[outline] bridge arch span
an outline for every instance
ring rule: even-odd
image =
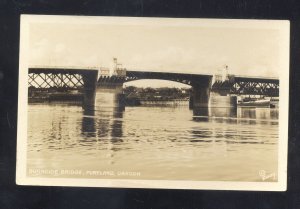
[[[191,104],[190,107],[193,108],[204,107],[208,107],[209,102],[210,92],[212,81],[212,75],[187,74],[183,73],[176,73],[154,72],[127,71],[125,76],[112,76],[109,78],[100,77],[98,81],[98,86],[105,86],[105,83],[115,83],[116,88],[122,88],[123,84],[132,81],[136,81],[144,79],[151,79],[171,81],[180,83],[188,85],[192,87],[192,93],[190,97]]]

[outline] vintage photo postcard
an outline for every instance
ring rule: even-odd
[[[287,170],[289,59],[289,22],[282,20],[254,20],[108,17],[26,15],[22,15],[20,30],[19,98],[18,115],[17,162],[16,182],[20,185],[78,186],[95,187],[193,189],[286,191]]]

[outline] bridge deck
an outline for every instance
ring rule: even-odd
[[[29,73],[33,73],[40,74],[38,73],[53,74],[62,74],[60,73],[67,74],[83,74],[98,71],[97,69],[83,69],[85,68],[80,69],[62,68],[31,68],[30,66],[29,71]]]
[[[192,79],[202,78],[204,77],[208,78],[212,78],[213,76],[214,75],[202,74],[191,74],[187,73],[165,72],[157,72],[141,71],[127,70],[126,75],[129,77],[135,77],[133,76],[140,77],[157,77],[161,76],[166,77],[176,77]]]
[[[279,84],[279,80],[278,78],[274,78],[260,77],[250,77],[238,76],[234,76],[234,81],[248,82],[252,82],[267,83],[272,83]]]

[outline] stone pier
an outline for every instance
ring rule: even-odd
[[[94,110],[95,106],[95,99],[96,95],[97,83],[98,71],[91,71],[87,72],[83,72],[82,74],[83,84],[84,82],[83,91],[84,92],[83,99],[83,109],[88,110]]]
[[[217,94],[212,93],[210,97],[209,106],[215,108],[236,108],[237,106],[237,96],[229,96],[231,95],[225,96],[221,96]]]
[[[202,81],[200,82],[193,82],[192,85],[192,91],[190,97],[190,101],[189,106],[191,109],[200,108],[208,108],[209,104],[210,96],[210,91],[211,87],[212,79],[211,77],[207,77],[206,79],[202,79]]]

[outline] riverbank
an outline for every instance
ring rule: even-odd
[[[28,99],[28,103],[45,103],[50,102],[48,103],[55,102],[62,102],[81,104],[83,100],[83,94],[81,93],[60,92],[50,92],[52,93],[46,92],[34,92],[34,94],[29,95]]]

